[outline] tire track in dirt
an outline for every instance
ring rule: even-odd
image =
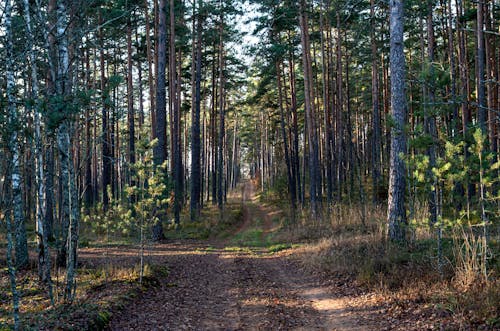
[[[162,281],[160,285],[148,291],[132,305],[128,306],[124,310],[113,317],[110,326],[110,330],[216,330],[237,329],[238,317],[235,302],[237,302],[234,289],[232,285],[236,276],[233,269],[228,266],[232,264],[231,259],[224,258],[218,253],[205,253],[198,251],[199,247],[187,245],[176,255],[166,256],[163,261],[169,268],[169,275]],[[164,248],[168,249],[168,245]]]
[[[347,301],[337,297],[317,277],[308,275],[289,260],[286,253],[270,255],[262,250],[249,251],[231,251],[223,249],[230,241],[224,242],[182,242],[160,245],[161,249],[156,249],[154,262],[168,266],[170,271],[168,276],[156,287],[148,291],[121,312],[113,316],[109,329],[114,330],[344,330],[367,330],[371,328],[360,325],[357,316],[348,307]],[[243,224],[232,233],[236,234],[256,226],[256,218],[260,218],[263,223],[264,231],[268,231],[272,225],[269,208],[255,203],[253,185],[247,182],[242,192],[244,217]],[[208,243],[212,245],[210,249],[206,249]]]

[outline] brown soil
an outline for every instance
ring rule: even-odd
[[[375,307],[359,311],[351,307],[349,296],[330,286],[318,276],[311,275],[301,269],[290,257],[291,251],[285,251],[275,254],[268,254],[264,250],[252,251],[235,251],[225,250],[226,242],[190,242],[181,241],[154,246],[151,256],[152,262],[168,266],[170,273],[159,285],[146,293],[122,311],[114,315],[110,325],[110,330],[364,330],[379,329],[370,317],[374,312]],[[274,225],[271,218],[273,212],[270,207],[260,206],[255,199],[253,185],[249,181],[242,190],[244,208],[243,212],[244,218],[241,226],[235,230],[234,235],[254,226],[253,220],[260,219],[263,232],[270,231]],[[96,251],[86,253],[94,260],[91,255],[100,253]],[[121,250],[115,253],[123,257],[125,251]]]

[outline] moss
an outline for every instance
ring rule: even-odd
[[[279,244],[274,244],[268,247],[268,251],[271,253],[274,253],[282,251],[288,249],[294,248],[298,246],[299,245],[294,245],[286,243],[277,243]]]

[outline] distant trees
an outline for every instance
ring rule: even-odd
[[[472,134],[478,126],[489,139],[484,148],[498,154],[498,122],[493,114],[499,106],[497,85],[498,77],[498,35],[494,32],[499,22],[494,1],[478,3],[467,1],[390,1],[386,3],[374,1],[281,1],[254,0],[253,4],[258,8],[257,33],[266,40],[255,47],[257,55],[252,72],[250,110],[244,117],[259,120],[244,122],[242,132],[243,144],[250,146],[251,172],[259,177],[265,191],[274,191],[279,195],[288,192],[292,204],[295,191],[302,206],[315,210],[318,204],[326,202],[328,216],[335,204],[345,202],[366,204],[365,192],[369,193],[376,204],[388,202],[387,230],[390,240],[404,242],[414,229],[417,206],[425,205],[425,225],[436,229],[437,237],[442,235],[444,218],[454,219],[455,226],[461,214],[466,213],[472,225],[475,221],[464,208],[473,204],[479,213],[482,209],[478,203],[485,195],[474,172],[467,169],[467,175],[455,179],[451,188],[444,186],[438,175],[449,143],[462,143],[464,162],[475,162],[476,158],[471,151]],[[260,133],[257,137],[249,132],[257,128]],[[490,213],[498,214],[498,210],[491,205]]]
[[[127,194],[127,187],[135,187],[137,177],[135,164],[143,159],[136,146],[146,127],[150,128],[155,165],[165,173],[161,178],[165,187],[163,205],[156,206],[157,222],[146,235],[156,239],[163,239],[163,225],[171,216],[179,226],[186,201],[190,198],[192,220],[198,220],[204,202],[211,199],[222,208],[226,200],[229,185],[234,186],[240,175],[239,159],[240,143],[234,106],[243,85],[241,62],[235,56],[236,31],[233,26],[240,4],[233,1],[197,1],[193,3],[157,0],[124,1],[80,1],[50,0],[46,2],[31,2],[22,0],[16,3],[10,1],[0,8],[9,14],[0,19],[5,34],[0,37],[1,66],[0,115],[3,154],[0,176],[2,183],[2,217],[10,221],[14,256],[10,260],[20,269],[28,266],[28,239],[32,223],[36,231],[40,279],[51,286],[51,265],[66,269],[65,299],[70,302],[74,299],[80,214],[107,213],[118,203],[134,205],[138,197]],[[57,250],[56,263],[51,264],[49,250],[53,244]],[[206,194],[213,189],[216,195]]]
[[[74,295],[80,213],[106,213],[114,202],[130,206],[140,202],[126,192],[128,187],[137,187],[136,164],[145,161],[137,146],[147,131],[155,166],[163,172],[164,196],[154,213],[158,221],[146,235],[161,240],[165,221],[172,218],[181,226],[189,199],[190,220],[199,221],[203,206],[211,203],[223,210],[229,189],[234,188],[245,169],[260,181],[261,189],[288,199],[293,209],[309,208],[319,222],[341,203],[365,205],[369,199],[388,208],[388,233],[391,240],[404,241],[415,223],[416,209],[425,205],[425,223],[436,228],[439,237],[445,229],[443,220],[467,219],[471,226],[484,225],[484,238],[498,217],[496,163],[498,159],[500,91],[498,87],[500,69],[498,1],[364,1],[251,0],[257,11],[254,23],[260,42],[247,51],[253,62],[249,69],[238,58],[242,35],[235,24],[246,9],[239,1],[219,0],[175,1],[171,0],[95,1],[83,0],[75,1],[53,0],[38,2],[6,0],[3,4],[0,68],[0,125],[3,156],[0,167],[3,203],[2,217],[7,221],[15,255],[9,259],[19,268],[28,266],[28,229],[36,228],[40,279],[50,284],[50,244],[59,252],[55,265],[66,268],[66,300],[71,301]],[[149,181],[141,177],[144,191]]]

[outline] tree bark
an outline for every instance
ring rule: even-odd
[[[406,154],[406,135],[405,131],[406,117],[405,70],[404,45],[403,42],[403,0],[390,0],[390,45],[391,99],[391,113],[393,125],[391,131],[391,142],[390,165],[388,209],[388,233],[391,241],[401,242],[405,242],[407,221],[405,204],[406,174],[404,161],[402,157]]]
[[[372,66],[372,130],[372,170],[373,192],[373,202],[376,203],[380,202],[381,178],[381,133],[380,112],[379,89],[379,70],[377,53],[378,53],[375,35],[376,30],[375,23],[375,0],[370,0],[370,6],[371,28],[370,34],[371,44]]]
[[[486,102],[485,81],[485,49],[484,26],[484,6],[483,1],[477,1],[477,47],[478,45],[477,54],[477,83],[478,89],[477,93],[478,109],[478,122],[483,134],[487,134],[487,106]]]
[[[105,55],[104,38],[102,28],[99,30],[101,44],[100,47],[100,62],[101,80],[100,84],[102,104],[102,137],[101,135],[102,144],[102,202],[105,209],[108,207],[109,201],[108,187],[111,185],[112,167],[111,162],[113,156],[111,150],[110,132],[108,123],[109,119],[109,106],[111,102],[110,97],[109,88],[107,85]],[[100,17],[100,21],[102,22],[102,17]]]
[[[155,138],[157,139],[157,143],[154,147],[154,162],[157,167],[161,165],[167,160],[166,125],[166,83],[165,79],[166,63],[166,38],[167,30],[166,7],[166,0],[160,0],[158,12],[159,18],[157,48],[158,62],[157,68],[156,99],[156,115]],[[153,240],[160,240],[164,238],[162,222],[161,219],[153,226]]]
[[[145,21],[146,35],[147,58],[148,64],[148,79],[149,91],[150,107],[151,129],[151,134],[152,140],[155,136],[156,126],[156,117],[155,110],[156,112],[155,97],[155,88],[154,79],[153,62],[154,62],[151,42],[150,31],[149,4],[149,0],[144,0]],[[156,4],[157,0],[154,0]]]
[[[224,148],[225,134],[225,85],[224,68],[225,62],[223,37],[224,29],[224,20],[223,9],[221,6],[220,10],[221,10],[219,26],[219,97],[219,126],[217,150],[218,154],[217,161],[217,200],[219,209],[222,210],[224,203],[223,199],[224,163],[223,150]],[[222,1],[220,3],[222,7]]]
[[[13,40],[12,21],[11,15],[12,11],[12,6],[9,0],[6,4],[5,28],[6,32],[6,59],[5,63],[6,67],[6,82],[7,86],[6,90],[7,102],[8,124],[9,134],[8,141],[11,163],[10,181],[12,198],[12,205],[15,236],[15,264],[18,269],[24,268],[28,266],[29,261],[23,202],[22,180],[21,167],[21,154],[19,138],[19,133],[22,128],[19,117],[15,92],[16,79],[14,71],[14,60],[15,58]]]
[[[309,141],[308,158],[308,162],[310,178],[310,196],[311,212],[313,213],[313,217],[316,217],[319,211],[318,206],[318,192],[322,189],[317,186],[321,184],[318,178],[318,173],[320,178],[318,143],[314,102],[314,97],[312,75],[312,71],[309,36],[308,25],[308,19],[306,11],[306,0],[301,0],[299,17],[301,30],[301,38],[304,76],[305,102],[307,130],[307,136]]]
[[[180,223],[180,213],[183,201],[183,170],[182,161],[181,138],[181,124],[179,82],[181,72],[177,73],[176,45],[175,44],[176,39],[175,24],[175,19],[176,21],[174,0],[170,0],[170,39],[169,43],[170,47],[169,54],[169,92],[172,117],[172,130],[173,164],[172,168],[174,183],[174,217],[176,225]]]
[[[52,284],[50,270],[50,255],[48,242],[46,214],[45,183],[43,151],[41,129],[42,121],[40,111],[41,111],[39,93],[38,68],[36,62],[36,52],[34,46],[34,41],[32,32],[30,8],[28,0],[23,0],[24,10],[24,17],[26,26],[28,53],[28,58],[31,69],[31,85],[32,83],[31,97],[34,101],[35,107],[34,111],[35,137],[35,173],[37,193],[36,208],[36,225],[38,256],[38,269],[39,279],[48,284],[49,296],[53,305]]]
[[[195,222],[198,218],[200,207],[200,202],[202,189],[201,180],[201,160],[200,119],[201,105],[201,101],[202,47],[202,19],[200,11],[202,10],[202,0],[198,0],[198,8],[196,30],[196,47],[194,64],[195,68],[195,73],[194,77],[195,83],[193,99],[194,97],[194,106],[192,110],[191,143],[191,195],[190,199],[191,220]]]
[[[19,188],[20,183],[19,164],[19,150],[17,132],[17,127],[18,123],[16,104],[14,93],[15,86],[14,65],[14,54],[12,30],[12,5],[10,0],[6,0],[5,5],[5,13],[4,24],[6,39],[6,54],[5,69],[7,85],[6,91],[8,106],[8,126],[11,131],[9,135],[9,141],[8,145],[10,161],[7,167],[7,172],[6,179],[9,186],[6,196],[9,196],[5,207],[12,206],[14,217],[14,225],[15,229],[12,229],[11,212],[9,211],[5,214],[5,219],[7,226],[7,250],[6,254],[10,284],[12,295],[14,322],[14,328],[16,331],[22,328],[19,317],[19,294],[17,290],[16,271],[12,257],[13,240],[12,235],[15,231],[16,239],[16,265],[23,267],[28,263],[28,257],[27,244],[18,243],[18,239],[17,222],[20,221],[20,226],[24,226],[23,219],[19,220],[17,213],[22,212],[22,206],[16,207],[21,199]]]
[[[130,17],[127,21],[127,102],[128,114],[127,112],[128,120],[128,156],[129,166],[133,165],[136,161],[135,152],[135,113],[134,109],[133,86],[133,75],[132,32],[132,23]],[[133,181],[130,180],[131,185],[134,185]]]
[[[427,83],[428,105],[424,120],[426,133],[431,137],[432,141],[427,150],[427,154],[429,158],[429,169],[428,174],[429,178],[433,178],[432,169],[436,167],[436,151],[435,142],[437,138],[436,126],[434,113],[435,111],[435,96],[434,92],[435,88],[434,83],[434,72],[433,68],[434,64],[435,42],[433,19],[433,6],[431,1],[429,1],[427,7],[427,22],[428,44],[428,60],[430,68],[430,74],[429,72],[430,79]],[[437,197],[436,190],[437,182],[433,180],[429,193],[429,205],[430,225],[432,226],[437,223]],[[429,114],[429,109],[431,113]]]

